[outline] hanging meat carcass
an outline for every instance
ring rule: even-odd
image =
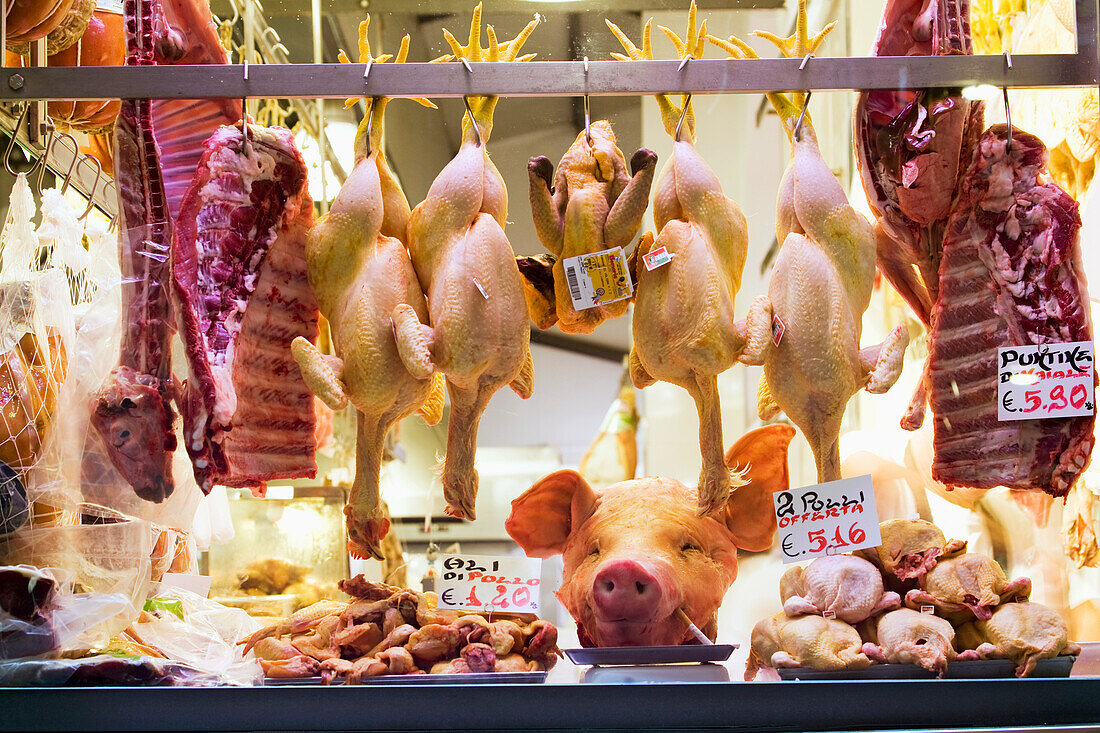
[[[172,377],[170,343],[173,328],[168,296],[171,273],[169,259],[175,210],[198,165],[203,142],[219,127],[241,119],[240,101],[195,102],[186,100],[131,99],[122,102],[115,134],[115,178],[119,192],[120,258],[124,328],[119,363],[101,389],[91,420],[114,467],[141,498],[159,503],[172,493],[171,457],[176,447],[172,401],[179,387]],[[126,26],[126,65],[226,63],[226,54],[220,45],[206,3],[195,0],[126,0],[123,7]]]
[[[699,418],[699,438],[702,462],[697,494],[700,514],[711,514],[724,506],[731,489],[731,474],[723,459],[721,411],[716,377],[737,362],[745,341],[734,329],[734,299],[740,287],[748,243],[746,219],[737,204],[723,194],[719,180],[693,146],[695,119],[689,98],[677,107],[667,95],[656,95],[664,128],[673,139],[673,153],[658,177],[654,199],[654,220],[658,233],[655,240],[650,232],[643,235],[634,256],[639,264],[633,323],[634,344],[629,363],[633,384],[640,389],[661,380],[684,388],[696,402]],[[676,46],[679,58],[702,58],[706,22],[697,28],[695,2],[690,7],[686,39],[681,39],[668,29],[662,28]],[[618,59],[652,60],[651,21],[644,28],[641,50],[617,27],[608,21],[609,26],[628,53],[615,55]],[[652,268],[640,266],[647,254],[663,248],[672,257],[666,264]]]
[[[408,226],[410,254],[421,286],[426,294],[431,327],[422,327],[435,368],[445,374],[450,405],[446,458],[441,478],[449,515],[474,520],[478,478],[474,462],[479,421],[492,395],[507,384],[523,399],[532,395],[534,378],[529,342],[530,332],[522,279],[504,229],[507,218],[507,190],[486,149],[498,96],[477,96],[467,98],[472,113],[463,116],[461,149],[435,179],[425,199],[412,212]],[[456,56],[471,61],[523,61],[532,57],[517,55],[538,21],[533,19],[513,40],[499,44],[492,26],[488,26],[489,49],[481,47],[481,4],[474,11],[468,45],[463,46],[448,32],[444,33]]]
[[[1036,136],[997,124],[982,136],[948,221],[940,270],[940,294],[933,313],[927,374],[934,417],[934,478],[946,485],[985,488],[997,486],[1044,491],[1055,496],[1065,496],[1089,462],[1094,443],[1094,416],[998,422],[998,347],[1089,341],[1093,338],[1086,283],[1081,261],[1078,204],[1046,176],[1047,149]]]
[[[345,512],[349,539],[348,549],[354,556],[386,559],[384,542],[391,522],[380,492],[380,473],[387,434],[396,423],[417,409],[431,425],[441,420],[444,400],[442,379],[433,374],[430,354],[421,334],[427,315],[426,302],[406,247],[406,227],[410,213],[406,197],[384,157],[384,113],[388,98],[371,98],[355,139],[355,165],[329,210],[310,230],[307,252],[309,279],[324,315],[329,319],[335,355],[324,355],[305,338],[294,339],[294,355],[310,388],[332,409],[342,409],[350,402],[357,412],[356,471]],[[383,62],[388,56],[372,57],[367,36],[369,19],[360,25],[360,62]],[[396,57],[397,64],[406,61],[409,39],[406,34]]]
[[[183,200],[173,238],[172,271],[179,326],[191,371],[180,404],[184,425],[184,439],[199,486],[207,493],[214,484],[249,488],[262,496],[268,480],[316,475],[313,398],[291,356],[290,343],[299,337],[313,343],[318,335],[318,308],[306,278],[305,241],[313,219],[313,203],[308,192],[306,167],[289,130],[248,124],[246,133],[241,127],[223,127],[208,139],[194,179]]]
[[[745,327],[748,342],[741,359],[745,364],[765,366],[758,390],[758,413],[763,420],[771,419],[781,410],[803,431],[814,453],[819,483],[841,479],[839,439],[843,415],[849,399],[862,388],[872,393],[885,393],[899,377],[908,334],[904,326],[896,327],[882,344],[861,349],[862,319],[870,301],[874,278],[874,235],[869,221],[851,206],[820,151],[802,94],[793,102],[783,94],[768,94],[791,143],[791,162],[780,185],[776,215],[776,236],[781,245],[766,295],[758,296],[749,310]],[[799,0],[796,35],[786,39],[758,33],[776,44],[785,56],[798,59],[814,52],[832,26],[809,38],[806,31],[805,0]],[[729,41],[712,40],[737,58],[754,57],[756,52],[733,36]]]

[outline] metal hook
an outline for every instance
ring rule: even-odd
[[[119,219],[120,219],[120,208],[117,204],[118,192],[117,182],[113,178],[109,178],[104,185],[104,194],[106,198],[106,193],[109,187],[113,187],[115,191],[114,198],[116,202],[116,210],[108,224],[107,229],[109,231],[120,231],[121,227]]]
[[[587,144],[591,147],[593,143],[591,134],[590,109],[590,98],[587,92],[588,80],[589,60],[587,56],[583,56],[583,63],[585,78],[585,93],[583,97],[583,106],[585,126],[585,137]]]
[[[466,96],[464,96],[463,101],[466,111],[469,114],[473,128],[477,144],[479,147],[483,145],[480,132]]]
[[[72,142],[73,150],[73,159],[65,175],[60,191],[63,195],[71,183],[72,176],[80,159],[83,157],[79,149],[79,144],[73,136],[67,133],[63,133],[55,138],[55,145],[57,139],[66,139]],[[47,154],[49,149],[46,149]]]
[[[473,69],[468,59],[460,56],[459,61],[464,67],[468,73],[473,73]]]
[[[46,162],[54,141],[56,130],[54,125],[51,123],[47,126],[48,132],[47,138],[40,158],[28,171],[28,177],[34,172],[35,168],[39,168],[35,186],[36,190],[41,196],[44,175],[47,168]]]
[[[371,140],[373,117],[373,100],[371,106],[367,111],[367,126],[366,130],[367,150],[367,156],[371,156],[372,152]]]
[[[1003,53],[1005,60],[1007,69],[1011,70],[1013,67],[1013,63],[1011,55],[1007,50]]]
[[[11,155],[13,151],[19,131],[20,131],[29,111],[30,103],[25,103],[23,110],[19,116],[13,128],[4,156],[4,166],[7,172],[12,176],[16,176],[17,172],[12,168],[11,161]]]
[[[800,138],[801,128],[807,111],[809,102],[812,94],[812,90],[807,90],[804,97],[803,106],[792,132],[794,139],[799,140]]]
[[[281,38],[277,31],[271,26],[266,26],[261,34],[261,37],[266,37],[270,36],[269,40],[274,44],[278,44],[281,42]]]
[[[91,211],[95,203],[94,198],[96,189],[102,176],[102,166],[97,158],[82,155],[77,165],[77,169],[85,160],[89,160],[95,165],[96,175],[88,194],[88,204],[85,210],[78,218],[78,220],[83,220],[87,218]]]
[[[799,67],[799,71],[804,70],[808,63],[810,59],[814,58],[814,54],[810,53],[803,58]]]
[[[249,78],[249,63],[247,58],[243,58],[243,80],[248,82]]]
[[[373,58],[369,58],[365,65],[363,76],[364,83],[367,80],[371,71],[374,60]]]
[[[1007,136],[1006,153],[1011,146],[1012,140],[1012,128],[1013,130],[1011,115],[1009,99],[1007,87],[1002,87],[1002,91],[1007,123]]]
[[[680,72],[684,69],[690,60],[693,60],[693,56],[687,55],[681,62],[678,67],[677,71]]]
[[[674,142],[680,142],[680,137],[681,129],[685,119],[687,111],[691,101],[692,96],[691,94],[687,94],[681,110],[680,116],[675,130],[674,137]]]

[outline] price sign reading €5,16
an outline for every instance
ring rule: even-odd
[[[784,563],[808,560],[817,556],[848,553],[858,549],[880,546],[881,538],[871,476],[861,476],[792,490],[777,492],[773,496]]]
[[[542,560],[538,559],[496,556],[483,556],[459,554],[443,554],[442,559],[442,569],[438,586],[439,600],[438,607],[444,609],[499,611],[511,613],[537,613]]]
[[[998,421],[1009,421],[1086,416],[1095,414],[1094,379],[1094,342],[1071,342],[1030,346],[1003,347],[998,349]]]

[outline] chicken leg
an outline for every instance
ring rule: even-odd
[[[632,380],[639,389],[660,380],[685,388],[696,403],[699,417],[699,436],[702,464],[698,487],[699,514],[706,515],[721,509],[731,491],[731,474],[724,462],[721,417],[716,377],[736,363],[745,343],[734,329],[734,300],[740,286],[748,245],[746,219],[736,203],[724,195],[717,177],[693,146],[695,118],[688,98],[678,106],[666,95],[656,96],[666,132],[674,138],[673,153],[658,178],[654,201],[654,219],[658,235],[644,234],[634,257],[641,258],[652,248],[664,247],[672,257],[671,262],[651,270],[639,266],[632,328],[634,341],[629,361]],[[661,28],[676,46],[680,58],[702,58],[706,23],[697,29],[694,2],[689,13],[689,28],[684,41],[667,28]],[[641,50],[608,20],[609,26],[628,54],[613,54],[617,59],[652,60],[651,21],[646,23]]]
[[[368,100],[368,109],[355,140],[355,166],[335,199],[329,213],[319,219],[310,232],[307,247],[308,276],[323,315],[329,320],[336,356],[324,355],[305,339],[294,339],[292,350],[309,388],[332,409],[341,409],[350,402],[357,411],[356,472],[345,512],[349,538],[348,549],[354,556],[382,558],[380,543],[390,526],[381,506],[379,478],[386,434],[393,424],[418,409],[430,425],[441,419],[443,403],[442,384],[433,374],[427,349],[421,338],[422,323],[428,317],[425,300],[402,238],[410,208],[383,155],[384,112],[388,99],[379,97]],[[360,25],[360,62],[372,58],[366,36],[369,19]],[[395,62],[403,62],[407,56],[409,36],[404,37]],[[373,59],[381,63],[391,57],[384,55]]]
[[[792,160],[781,184],[777,210],[777,238],[782,244],[766,295],[759,296],[751,307],[744,325],[748,344],[740,359],[746,364],[765,366],[758,393],[758,413],[766,420],[781,409],[803,431],[814,453],[819,483],[841,479],[839,437],[846,402],[862,387],[874,393],[885,392],[898,378],[909,333],[902,326],[894,330],[882,344],[860,350],[862,316],[869,304],[875,271],[875,235],[869,222],[849,204],[840,185],[823,158],[801,93],[793,101],[780,93],[767,95],[779,114],[791,144]],[[805,0],[800,0],[796,33],[788,38],[759,34],[776,44],[787,58],[798,58],[814,52],[833,25],[811,38],[806,35]],[[728,41],[708,38],[737,58],[756,57],[754,50],[732,36]]]
[[[427,294],[431,326],[419,329],[435,368],[445,374],[451,406],[442,481],[448,515],[474,520],[478,478],[474,465],[478,425],[488,401],[498,389],[508,384],[521,397],[527,399],[533,391],[533,367],[529,345],[530,334],[522,279],[504,229],[507,216],[507,190],[485,147],[489,138],[497,96],[468,97],[470,112],[463,117],[461,150],[436,178],[425,199],[412,212],[408,226],[410,254],[421,286]],[[468,45],[462,46],[449,32],[443,31],[457,58],[473,61],[524,61],[533,56],[516,57],[538,21],[533,19],[513,40],[499,44],[492,26],[487,26],[489,49],[480,46],[481,4],[474,10]]]

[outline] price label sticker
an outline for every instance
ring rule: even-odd
[[[876,547],[882,544],[871,476],[867,475],[775,493],[773,499],[779,530],[784,564],[803,561],[819,556],[848,553],[858,549]]]
[[[779,347],[785,332],[785,325],[779,317],[778,315],[773,315],[772,330],[773,342],[775,346]]]
[[[477,611],[501,611],[511,613],[537,613],[542,560],[533,558],[455,554],[442,554],[441,559],[441,571],[436,584],[439,597],[438,608]]]
[[[595,253],[582,255],[565,259],[563,263],[573,305],[576,309],[581,310],[611,303],[631,297],[633,290],[626,258],[621,248],[615,248]]]
[[[1024,346],[998,348],[998,420],[1009,421],[1086,416],[1095,414],[1095,396],[1094,343],[1088,341]]]
[[[647,253],[643,256],[643,262],[647,270],[650,271],[667,264],[671,262],[673,255],[667,251],[666,247],[662,246]]]
[[[929,605],[922,605],[920,608],[920,613],[927,615],[934,615],[935,610],[933,606]]]

